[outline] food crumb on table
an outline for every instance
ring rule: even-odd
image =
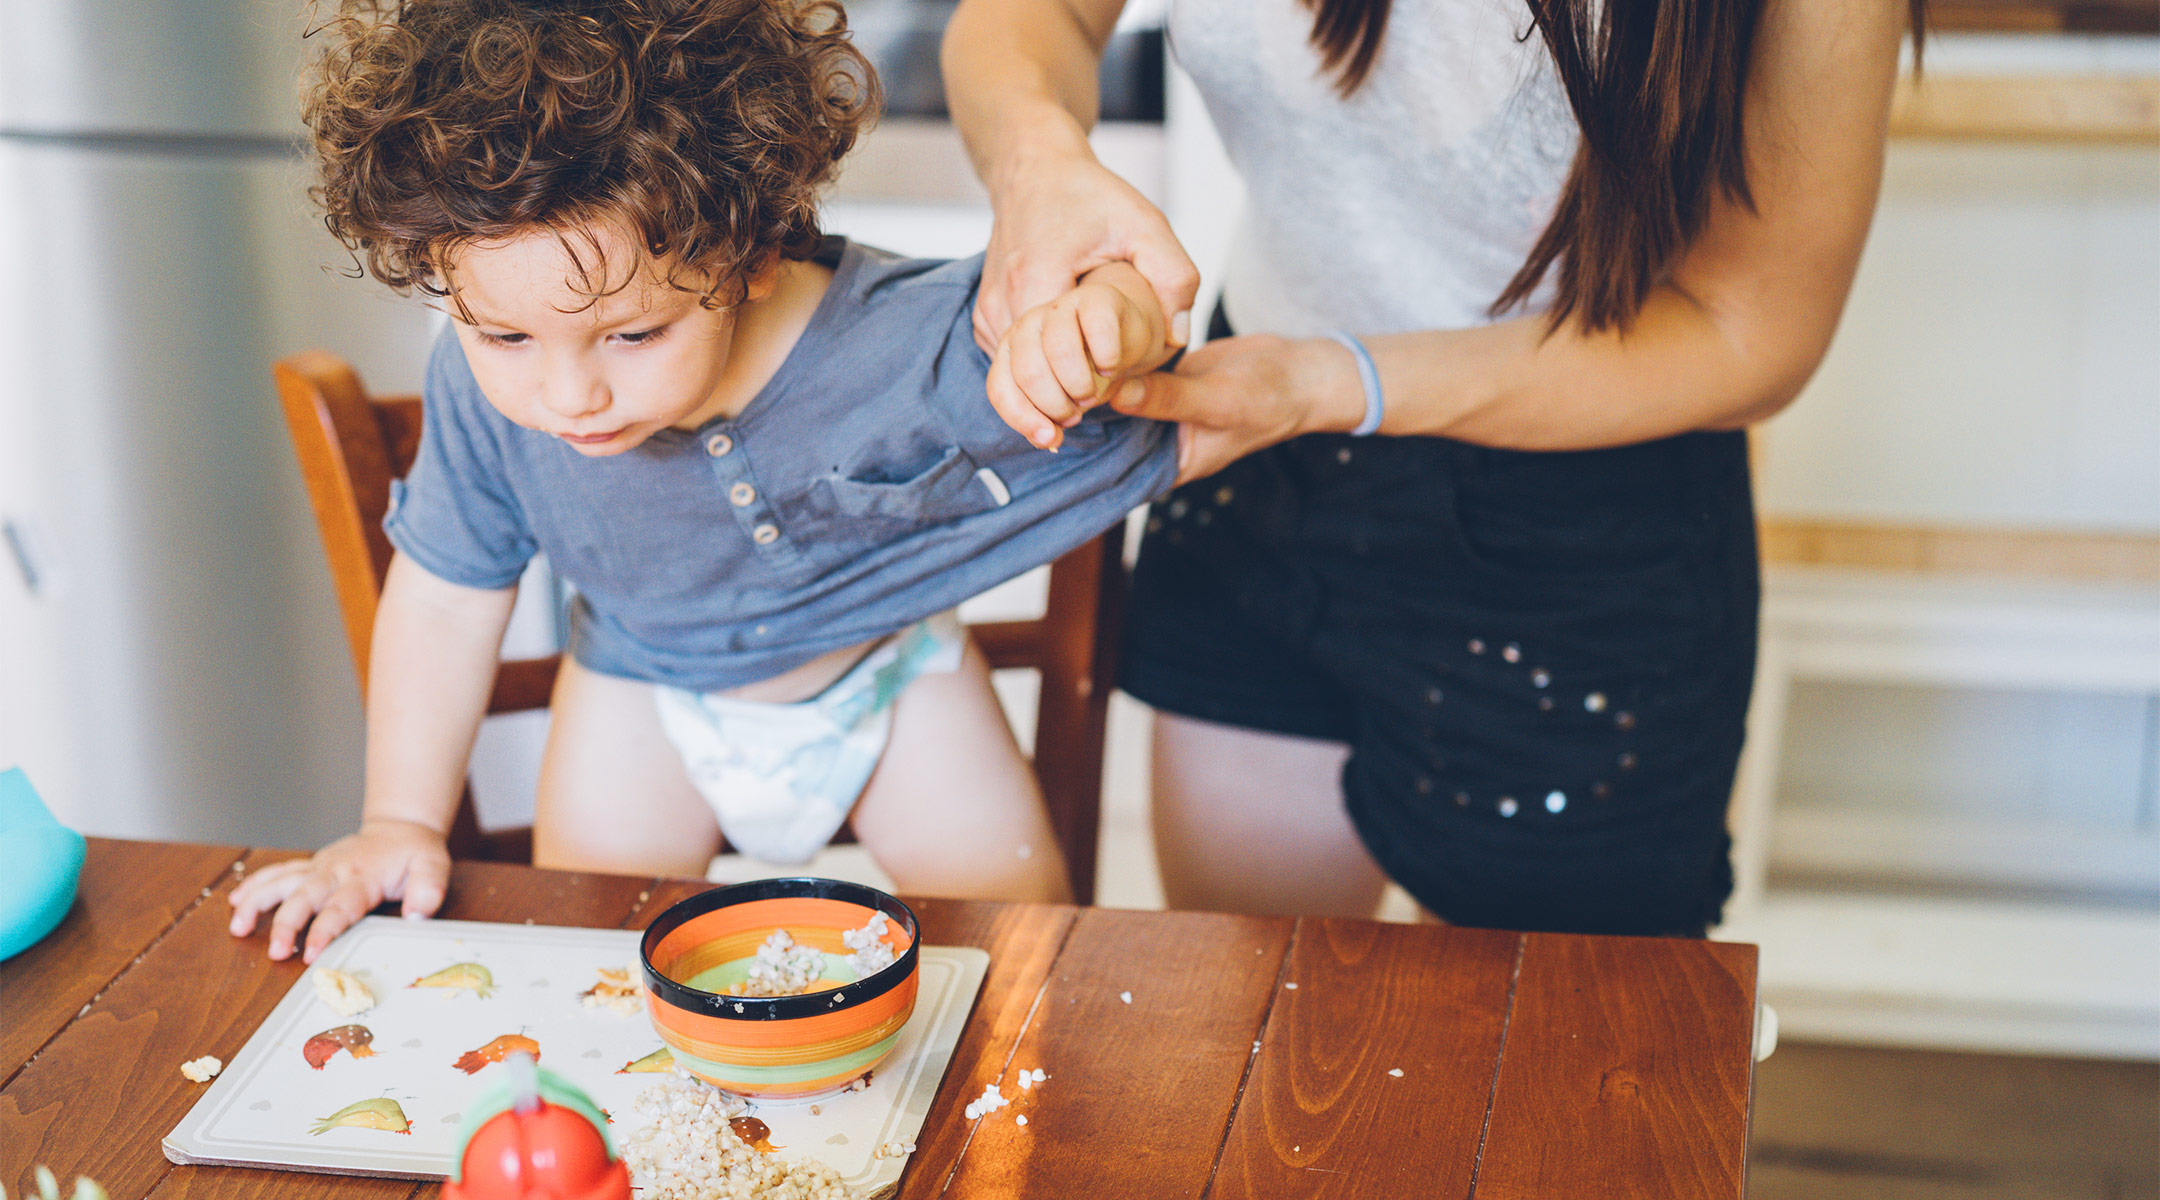
[[[1284,986],[1286,990],[1297,990],[1299,985],[1295,981],[1291,982],[1286,982]]]
[[[1015,1120],[1017,1125],[1024,1126],[1028,1124],[1028,1117],[1024,1114],[1017,1114]]]
[[[986,1085],[983,1095],[967,1105],[965,1115],[968,1120],[975,1120],[1010,1104],[1010,1100],[1004,1096],[998,1087],[994,1082]]]
[[[1389,1070],[1388,1075],[1399,1078],[1404,1076],[1404,1071],[1400,1068],[1394,1068]]]
[[[1120,998],[1123,1003],[1130,1005],[1133,999],[1131,991],[1120,991]]]
[[[183,1063],[180,1067],[181,1074],[192,1082],[202,1083],[211,1080],[222,1070],[223,1064],[217,1057],[207,1055]]]

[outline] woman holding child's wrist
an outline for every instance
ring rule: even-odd
[[[1390,875],[1441,918],[1464,923],[1642,933],[1699,933],[1716,920],[1731,882],[1724,817],[1752,678],[1757,585],[1744,427],[1789,403],[1828,347],[1872,214],[1905,9],[1861,0],[1527,4],[1520,0],[1171,0],[1167,30],[1249,188],[1209,340],[1169,372],[1126,381],[1107,396],[1122,411],[1183,422],[1179,492],[1151,510],[1127,626],[1123,686],[1156,708],[1155,833],[1173,906],[1367,913]],[[998,214],[976,329],[994,341],[1002,318],[1106,256],[1132,260],[1173,313],[1191,306],[1199,278],[1159,214],[1103,179],[1081,136],[1095,116],[1095,71],[1121,0],[964,0],[944,44],[948,97]],[[1014,409],[998,408],[1021,433],[1071,414]]]

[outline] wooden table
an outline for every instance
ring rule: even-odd
[[[989,975],[903,1181],[901,1199],[1020,1197],[1362,1198],[1467,1197],[1479,1200],[1741,1197],[1751,1091],[1756,949],[1738,944],[1531,934],[1375,923],[916,900],[926,942],[981,946],[992,956]],[[232,939],[225,895],[243,873],[294,855],[288,852],[93,839],[76,910],[46,941],[0,967],[0,1183],[20,1197],[36,1163],[101,1180],[116,1200],[273,1197],[283,1200],[434,1197],[435,1184],[168,1164],[159,1144],[201,1093],[177,1068],[203,1053],[230,1060],[304,969],[265,958],[263,937]],[[444,917],[632,929],[704,882],[459,864]],[[963,1106],[1022,1065],[1045,1067],[1053,1080],[1028,1098],[1026,1127],[1001,1114],[969,1124]]]

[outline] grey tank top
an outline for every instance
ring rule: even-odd
[[[1309,40],[1314,13],[1297,0],[1172,0],[1167,28],[1175,56],[1198,85],[1231,160],[1249,189],[1224,276],[1228,316],[1240,332],[1310,336],[1338,328],[1361,334],[1481,325],[1549,221],[1580,136],[1562,88],[1524,0],[1395,0],[1379,55],[1363,87],[1343,100]],[[1542,288],[1530,308],[1543,309],[1549,292]]]

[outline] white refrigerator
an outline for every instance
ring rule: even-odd
[[[0,766],[23,765],[61,819],[89,833],[298,846],[322,843],[357,820],[360,744],[357,695],[323,558],[267,371],[275,356],[318,345],[350,358],[375,390],[415,390],[430,332],[430,313],[362,279],[307,206],[295,78],[307,46],[299,0],[0,0]]]

